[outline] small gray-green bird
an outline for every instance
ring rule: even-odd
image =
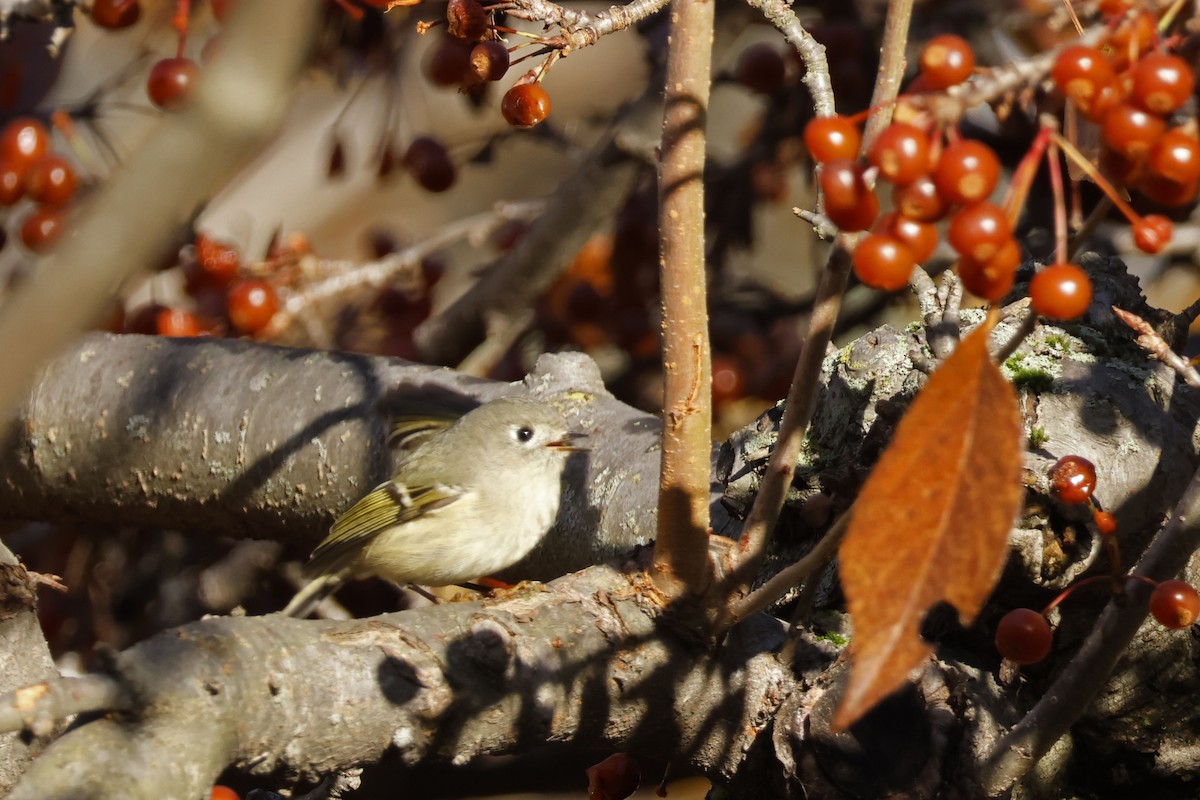
[[[327,538],[314,550],[304,572],[317,577],[294,597],[283,612],[291,616],[306,616],[318,602],[349,579],[379,576],[395,582],[444,586],[498,573],[528,554],[552,526],[559,508],[564,467],[569,453],[584,449],[575,443],[585,434],[572,432],[563,415],[551,404],[536,399],[504,398],[481,405],[447,426],[408,424],[420,433],[393,477],[365,496],[335,521]]]

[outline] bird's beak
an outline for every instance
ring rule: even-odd
[[[547,447],[558,450],[565,451],[586,451],[590,449],[586,446],[575,443],[577,440],[587,438],[587,434],[572,432],[568,432],[559,439],[546,444]]]

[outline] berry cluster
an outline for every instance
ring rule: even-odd
[[[508,47],[500,35],[510,30],[496,23],[494,8],[484,6],[477,0],[448,0],[445,23],[447,33],[432,51],[425,65],[425,76],[436,86],[454,88],[471,95],[477,95],[487,84],[502,80],[512,63],[511,53],[520,47]],[[549,94],[540,83],[546,72],[546,64],[542,69],[525,75],[504,94],[501,103],[501,114],[512,127],[531,128],[545,120],[551,109]]]
[[[192,245],[182,248],[178,264],[170,265],[182,273],[185,296],[168,303],[153,301],[119,314],[104,326],[110,331],[175,337],[218,336],[280,337],[288,327],[287,318],[281,317],[283,292],[294,298],[319,279],[322,268],[306,238],[296,233],[272,244],[264,260],[247,264],[236,246],[200,232]],[[350,329],[336,339],[335,346],[360,352],[375,352],[414,360],[418,359],[413,337],[416,328],[427,319],[432,309],[431,291],[444,274],[445,265],[434,256],[422,260],[419,276],[408,288],[389,287],[375,293],[357,316],[357,327],[370,328],[370,340],[357,341]],[[382,233],[371,240],[372,254],[379,259],[396,250],[397,242]]]
[[[804,141],[814,161],[821,165],[819,180],[826,218],[844,232],[865,232],[852,257],[856,276],[869,286],[893,292],[905,286],[913,268],[930,257],[939,238],[934,225],[946,220],[946,239],[959,256],[958,272],[966,289],[994,303],[1010,292],[1022,256],[1012,230],[1038,161],[1047,150],[1058,204],[1063,203],[1057,156],[1058,147],[1105,192],[1130,221],[1136,246],[1148,253],[1158,253],[1172,238],[1172,222],[1161,214],[1138,215],[1094,165],[1049,127],[1044,130],[1017,171],[1005,209],[989,202],[1000,175],[1000,161],[985,143],[963,139],[913,93],[902,99],[903,114],[877,137],[860,160],[861,137],[856,123],[872,112],[813,119],[805,129]],[[1100,162],[1106,174],[1161,206],[1179,206],[1192,202],[1200,191],[1200,142],[1193,123],[1172,124],[1172,117],[1194,93],[1195,80],[1188,61],[1157,46],[1154,14],[1126,9],[1115,16],[1100,46],[1078,44],[1063,49],[1050,71],[1054,85],[1078,112],[1098,126],[1105,147]],[[1060,230],[1056,262],[1041,270],[1028,287],[1032,306],[1039,315],[1070,320],[1086,312],[1093,294],[1087,274],[1066,259],[1065,231]],[[920,55],[920,73],[910,92],[937,92],[958,85],[973,73],[976,61],[967,42],[949,33],[929,41]],[[881,216],[877,182],[890,183],[892,213]]]
[[[931,256],[939,239],[935,224],[947,220],[947,241],[960,254],[959,272],[967,289],[993,303],[1010,291],[1021,254],[1007,214],[989,200],[999,180],[1001,168],[996,154],[985,143],[961,138],[955,130],[932,130],[933,122],[897,121],[885,128],[867,150],[865,161],[857,160],[862,141],[855,118],[836,116],[813,119],[806,127],[803,138],[812,157],[822,167],[819,179],[826,217],[844,232],[871,231],[859,243],[852,260],[856,274],[865,284],[892,292],[906,286],[913,269]],[[919,85],[938,90],[961,83],[974,71],[974,55],[965,39],[950,34],[932,39],[922,52]],[[880,201],[872,177],[890,183],[893,212],[879,217]]]
[[[1102,535],[1112,564],[1112,574],[1087,578],[1067,588],[1040,612],[1027,608],[1018,608],[1009,612],[1000,620],[995,633],[995,646],[1004,658],[1018,665],[1029,665],[1043,660],[1051,649],[1053,637],[1047,615],[1079,587],[1096,582],[1108,582],[1114,592],[1119,592],[1126,579],[1137,579],[1151,584],[1154,588],[1149,601],[1150,614],[1167,629],[1187,628],[1200,618],[1200,594],[1188,583],[1176,579],[1158,582],[1148,578],[1121,574],[1114,535],[1118,526],[1112,514],[1101,509],[1094,496],[1096,481],[1096,467],[1088,460],[1076,455],[1067,455],[1055,462],[1049,473],[1050,488],[1055,498],[1068,505],[1090,504],[1096,530]]]
[[[1143,11],[1129,25],[1145,19],[1137,28],[1146,34],[1129,40],[1119,26],[1105,46],[1076,45],[1065,48],[1058,56],[1050,73],[1056,87],[1083,116],[1098,126],[1105,148],[1100,161],[1106,173],[1115,181],[1137,191],[1154,202],[1170,207],[1181,206],[1195,200],[1200,182],[1200,142],[1193,127],[1182,124],[1172,127],[1170,118],[1192,95],[1196,83],[1191,65],[1181,57],[1163,51],[1145,52],[1155,38],[1153,15]],[[1170,238],[1169,227],[1164,236],[1153,228],[1162,228],[1162,218],[1148,225],[1139,217],[1133,217],[1134,232],[1140,248],[1156,253]]]
[[[79,181],[73,165],[61,155],[52,150],[50,132],[40,120],[28,117],[18,117],[0,129],[0,206],[13,207],[25,199],[34,205],[24,215],[20,224],[20,240],[30,251],[40,254],[51,250],[64,232],[67,206],[75,196]]]
[[[171,306],[153,302],[135,309],[122,319],[113,323],[112,328],[128,333],[154,334],[172,337],[191,337],[203,335],[224,335],[227,331],[253,336],[265,330],[280,307],[275,283],[247,272],[236,247],[204,234],[198,234],[182,264],[186,291],[193,301],[193,307]],[[272,259],[276,261],[290,256],[277,247]]]

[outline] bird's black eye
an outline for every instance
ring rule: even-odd
[[[520,426],[514,431],[515,438],[522,443],[527,443],[533,438],[534,432],[532,428],[528,426]]]

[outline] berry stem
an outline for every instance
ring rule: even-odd
[[[189,24],[190,8],[190,0],[176,0],[176,7],[175,12],[172,18],[172,25],[177,31],[179,35],[176,57],[180,58],[184,57],[184,53]]]
[[[1160,18],[1157,27],[1158,32],[1160,36],[1165,33],[1169,29],[1184,6],[1186,0],[1176,0]]]
[[[1043,126],[1014,171],[1003,204],[1009,224],[1014,228],[1027,198],[1042,158],[1049,144],[1053,123],[1043,119]]]
[[[1090,179],[1099,187],[1125,217],[1133,224],[1140,224],[1143,218],[1120,196],[1111,184],[1088,159],[1084,156],[1066,139],[1056,132],[1050,133],[1054,142],[1073,163]]]
[[[1053,195],[1055,236],[1055,263],[1064,263],[1068,261],[1067,232],[1067,221],[1064,186],[1058,149],[1052,139],[1046,151]]]
[[[1142,574],[1133,573],[1126,576],[1127,578],[1137,580],[1147,584],[1152,587],[1157,587],[1160,582]]]
[[[1057,595],[1041,612],[1042,616],[1047,616],[1052,610],[1064,601],[1073,593],[1077,590],[1088,585],[1106,581],[1111,581],[1114,579],[1107,575],[1096,575],[1078,581],[1070,585]]]

